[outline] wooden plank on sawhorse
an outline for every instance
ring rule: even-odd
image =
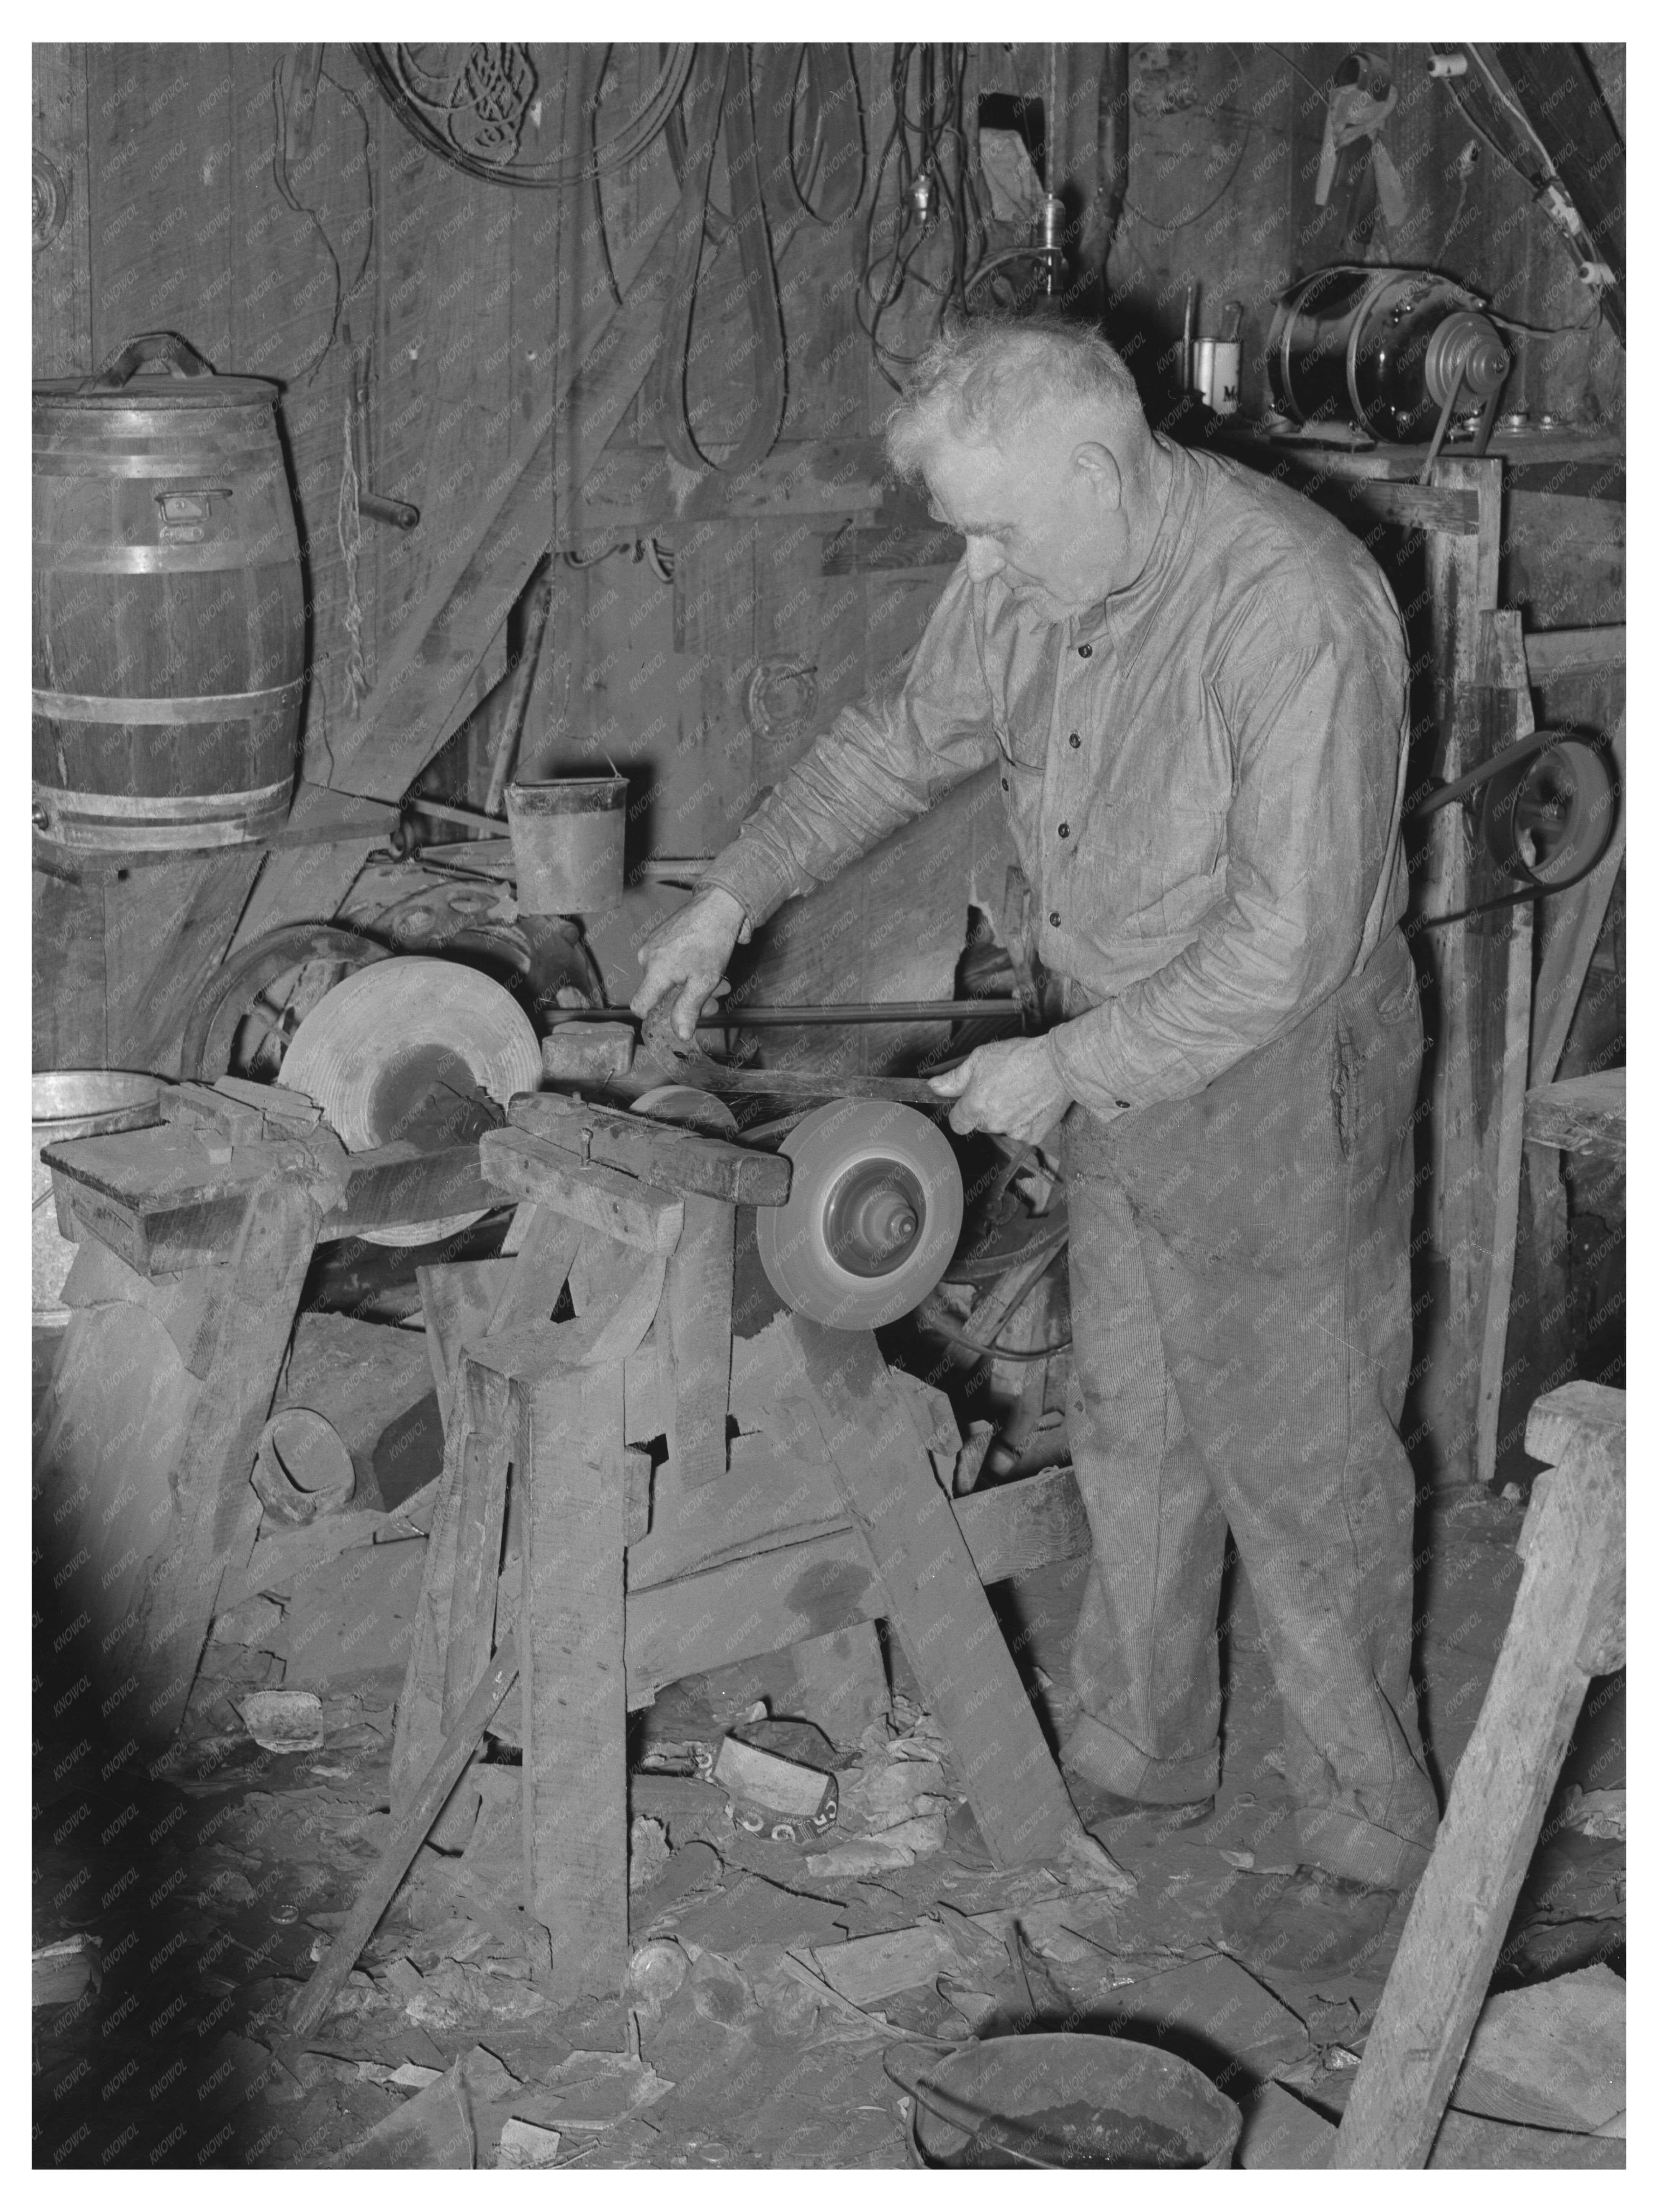
[[[1520,1540],[1525,1571],[1474,1732],[1457,1768],[1446,1814],[1416,1895],[1339,2130],[1333,2167],[1414,2169],[1424,2166],[1480,2010],[1589,1680],[1625,1663],[1625,1394],[1576,1382],[1539,1399],[1527,1422],[1527,1449],[1555,1464],[1536,1484]]]
[[[852,1518],[864,1539],[882,1583],[886,1613],[923,1687],[928,1707],[950,1741],[980,1832],[998,1866],[1057,1857],[1078,1833],[1079,1824],[999,1630],[950,1504],[934,1476],[926,1449],[872,1334],[834,1331],[796,1316],[792,1325],[802,1354],[805,1382]]]
[[[620,1241],[651,1253],[668,1254],[677,1243],[684,1219],[683,1201],[671,1192],[641,1182],[631,1175],[598,1164],[585,1165],[565,1152],[514,1127],[488,1131],[478,1146],[484,1174],[495,1194],[541,1204]]]

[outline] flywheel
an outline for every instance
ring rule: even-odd
[[[911,1107],[884,1101],[853,1099],[828,1103],[806,1115],[780,1146],[793,1161],[791,1195],[782,1207],[762,1207],[756,1217],[756,1245],[768,1280],[792,1309],[830,1328],[865,1330],[886,1325],[914,1309],[941,1279],[954,1253],[963,1217],[963,1187],[954,1152],[934,1124]]]

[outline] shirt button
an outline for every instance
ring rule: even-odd
[[[1050,912],[1048,918],[1050,927],[1056,928],[1060,927],[1060,913],[1056,909]]]
[[[1074,732],[1069,734],[1068,744],[1072,749],[1079,749],[1082,742],[1079,734]]]
[[[1063,823],[1058,826],[1058,835],[1060,839],[1068,839],[1070,833],[1069,824]]]
[[[1078,646],[1078,649],[1079,656],[1085,659],[1090,658],[1094,648],[1091,644],[1084,643]]]
[[[1005,775],[1000,781],[1002,789],[1005,792],[1009,789],[1009,780]]]
[[[1131,1102],[1118,1099],[1114,1102],[1118,1109],[1123,1110],[1131,1110]]]

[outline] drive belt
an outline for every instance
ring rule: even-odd
[[[781,428],[785,400],[785,352],[780,297],[767,224],[747,47],[716,45],[701,48],[687,100],[688,147],[683,206],[692,219],[686,222],[671,275],[653,386],[653,398],[665,445],[676,460],[689,469],[738,475],[769,453]],[[689,425],[688,386],[692,325],[706,233],[709,185],[715,149],[723,129],[732,200],[731,228],[735,230],[752,337],[753,391],[744,433],[737,447],[717,463],[702,452]]]

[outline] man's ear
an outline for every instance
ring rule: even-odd
[[[1120,465],[1109,448],[1101,442],[1091,441],[1078,445],[1072,456],[1072,465],[1086,479],[1104,507],[1114,510],[1121,507],[1122,499],[1122,477]]]

